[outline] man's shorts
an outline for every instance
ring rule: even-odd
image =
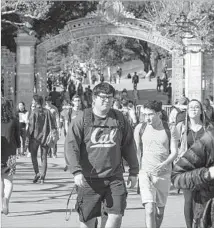
[[[165,175],[160,177],[149,174],[143,171],[140,171],[139,176],[139,184],[142,202],[143,204],[150,203],[155,203],[157,207],[164,207],[166,204],[168,195],[170,190],[171,182],[170,174]]]
[[[81,222],[86,222],[93,218],[101,216],[101,211],[103,210],[109,214],[117,214],[124,215],[125,207],[126,209],[126,204],[127,192],[124,180],[123,178],[110,177],[112,178],[98,179],[90,179],[86,180],[83,187],[78,187],[77,194],[78,194],[77,198],[76,209],[78,213]]]

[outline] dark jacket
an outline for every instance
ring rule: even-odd
[[[105,119],[94,115],[93,121],[86,131],[84,124],[84,113],[80,113],[71,123],[69,126],[68,133],[65,143],[65,156],[66,162],[73,174],[81,171],[86,178],[106,178],[114,176],[122,177],[123,173],[123,168],[121,164],[122,156],[127,161],[130,168],[130,175],[137,175],[139,170],[135,142],[133,136],[133,132],[130,125],[127,120],[123,117],[122,113],[119,113],[124,120],[124,133],[118,127],[116,118],[112,110]]]
[[[42,108],[36,108],[32,113],[32,114],[29,120],[28,136],[29,140],[32,139],[36,140],[36,141],[42,145],[45,145],[47,140],[47,138],[51,130],[52,129],[56,129],[56,126],[49,110]],[[28,145],[28,140],[27,143]]]
[[[19,148],[20,148],[20,136],[19,125],[19,121],[15,118],[10,121],[11,122],[5,123],[1,123],[1,163],[5,164],[10,156],[12,155],[16,155],[16,149]]]
[[[211,180],[208,169],[214,165],[214,129],[208,129],[200,139],[195,142],[191,148],[187,150],[185,154],[181,157],[175,165],[173,169],[172,176],[172,181],[175,187],[183,189],[189,189],[193,191],[193,228],[214,228],[214,180]]]

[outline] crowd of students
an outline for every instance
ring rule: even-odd
[[[128,91],[124,89],[121,93],[115,90],[113,86],[105,82],[96,85],[90,93],[90,102],[86,103],[77,92],[69,99],[64,99],[60,109],[55,107],[51,94],[45,98],[45,105],[41,96],[34,95],[30,112],[25,110],[23,101],[18,104],[18,119],[13,115],[11,105],[2,97],[2,174],[3,192],[2,199],[3,205],[2,210],[5,215],[9,213],[9,201],[12,191],[12,177],[15,172],[16,148],[20,154],[30,151],[35,176],[32,181],[44,184],[47,170],[47,157],[51,150],[54,157],[58,157],[56,144],[60,134],[65,133],[65,159],[66,165],[65,170],[69,169],[73,175],[75,184],[77,188],[77,202],[76,207],[82,227],[95,227],[97,223],[97,216],[103,216],[105,227],[120,227],[126,206],[127,191],[123,176],[124,169],[121,161],[125,158],[126,164],[130,167],[128,181],[133,188],[139,180],[139,187],[142,203],[145,207],[146,221],[146,228],[160,228],[163,219],[171,184],[172,183],[179,189],[183,189],[185,202],[184,207],[184,214],[187,228],[212,228],[214,223],[214,126],[208,100],[203,104],[195,99],[190,101],[183,96],[172,109],[168,117],[162,107],[162,103],[157,101],[148,101],[138,109],[137,102],[128,98]],[[41,173],[39,170],[37,156],[39,146],[41,150]]]

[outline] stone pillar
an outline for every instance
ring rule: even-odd
[[[184,82],[183,84],[184,76],[184,67],[183,52],[180,50],[173,50],[172,55],[172,104],[183,95],[184,89]]]
[[[1,76],[2,82],[3,84],[1,85],[3,90],[3,95],[13,103],[14,106],[15,104],[15,90],[16,68],[15,53],[10,52],[6,47],[2,46],[1,49]]]
[[[17,36],[15,39],[17,46],[17,66],[16,64],[17,77],[16,86],[17,90],[16,103],[23,101],[26,105],[27,109],[29,110],[32,99],[34,87],[34,59],[35,49],[34,47],[36,42],[36,38],[27,34],[23,32],[19,32]]]
[[[45,48],[41,45],[38,45],[37,48],[36,59],[36,63],[37,69],[36,67],[37,79],[37,93],[42,96],[44,97],[47,96],[48,93],[47,88],[47,52]]]
[[[185,38],[184,40],[183,38],[183,44],[184,42],[186,52],[185,57],[185,94],[190,100],[193,99],[198,99],[200,102],[202,99],[202,58],[201,45],[202,47],[201,41],[194,39],[189,38]]]
[[[203,64],[202,68],[203,74],[202,88],[203,92],[203,101],[206,97],[207,99],[209,95],[212,95],[213,97],[214,87],[214,53],[205,53],[207,52],[203,53]]]

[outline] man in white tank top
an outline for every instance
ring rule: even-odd
[[[162,222],[166,203],[170,188],[171,183],[171,179],[172,163],[177,155],[177,144],[179,136],[174,126],[170,128],[168,127],[168,123],[164,122],[160,117],[161,115],[159,102],[155,101],[148,101],[144,106],[143,112],[144,116],[144,123],[141,123],[136,126],[134,135],[138,151],[139,162],[141,165],[139,175],[139,183],[142,201],[142,203],[145,207],[146,217],[146,228],[159,228]]]

